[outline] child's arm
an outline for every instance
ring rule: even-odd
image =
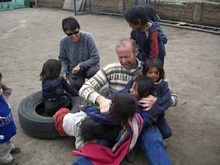
[[[8,87],[4,84],[0,82],[0,90],[1,88],[3,92],[2,93],[3,97],[7,100],[12,93],[12,89]]]
[[[93,106],[84,106],[82,110],[84,112],[93,119],[102,123],[107,124],[113,124],[114,126],[114,122],[112,120],[109,115],[107,115],[101,114],[100,110]]]
[[[161,81],[161,88],[160,86],[161,94],[161,95],[152,106],[148,112],[149,112],[148,118],[147,119],[147,123],[150,123],[148,124],[155,122],[159,116],[160,115],[166,111],[164,110],[166,110],[170,107],[171,101],[171,97],[170,90],[168,86],[167,82],[163,81],[162,83]]]
[[[159,51],[158,40],[158,32],[157,31],[153,31],[151,35],[151,45],[150,43],[151,49],[150,54],[150,58],[158,58]]]
[[[62,78],[62,82],[64,90],[73,96],[79,96],[79,92],[69,84],[68,83],[64,78]]]

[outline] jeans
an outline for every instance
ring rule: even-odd
[[[75,161],[72,165],[94,165],[90,159],[84,156],[78,156]],[[99,139],[97,143],[100,145],[111,148],[113,147],[115,142],[111,141],[112,140]]]
[[[78,90],[80,89],[85,82],[86,77],[88,79],[89,79],[95,75],[99,70],[100,69],[99,65],[95,65],[97,66],[92,66],[86,70],[82,71],[81,71],[76,75],[72,74],[72,70],[69,71],[69,81],[71,86],[72,86]]]
[[[159,130],[156,125],[152,125],[145,128],[143,129],[139,139],[140,140],[142,149],[147,157],[150,164],[151,165],[172,165],[172,163],[164,147],[163,142],[163,138]]]
[[[90,160],[90,159],[83,156],[78,156],[74,163],[71,165],[94,165]]]

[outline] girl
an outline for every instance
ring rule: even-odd
[[[170,137],[172,134],[171,130],[164,117],[165,116],[164,111],[168,109],[170,104],[171,97],[167,82],[164,81],[164,73],[163,66],[160,60],[156,59],[148,59],[145,63],[143,69],[143,75],[145,75],[145,78],[144,76],[140,76],[129,82],[124,89],[115,93],[110,96],[110,99],[113,99],[116,94],[121,93],[129,93],[137,99],[138,101],[144,97],[149,97],[147,96],[152,95],[157,98],[156,99],[155,103],[153,105],[150,109],[145,110],[145,107],[141,104],[139,102],[139,112],[142,117],[144,120],[144,126],[148,126],[154,124],[157,126],[164,139]],[[159,73],[157,78],[151,74],[152,70],[156,69],[158,74]]]
[[[44,64],[42,70],[40,74],[40,79],[42,82],[42,94],[45,108],[45,112],[50,116],[53,116],[56,112],[58,110],[63,107],[68,107],[70,104],[70,99],[65,96],[64,91],[65,91],[73,96],[78,96],[78,91],[74,88],[69,85],[66,80],[62,77],[61,68],[61,62],[55,59],[48,59]]]
[[[88,117],[81,121],[80,127],[80,131],[81,135],[84,140],[85,144],[79,151],[73,151],[73,156],[78,156],[76,160],[73,165],[83,164],[92,165],[94,164],[99,165],[118,165],[122,160],[126,154],[130,152],[130,151],[134,146],[137,140],[137,138],[141,131],[143,124],[143,120],[137,112],[137,107],[138,107],[136,99],[129,94],[125,93],[120,93],[114,97],[112,103],[112,107],[111,107],[109,116],[115,124],[121,124],[123,128],[120,132],[115,144],[111,147],[107,147],[100,144],[98,139],[102,138],[104,133],[108,132],[108,124],[104,124],[105,122],[106,115],[102,115],[102,117],[96,115]]]
[[[168,84],[165,80],[165,72],[163,68],[163,65],[161,61],[157,59],[148,59],[143,66],[143,70],[142,71],[143,75],[151,79],[154,83],[154,90],[153,97],[154,95],[157,99],[156,101],[150,109],[147,109],[148,113],[148,118],[147,116],[146,122],[149,124],[156,123],[156,124],[160,131],[164,139],[169,137],[173,134],[172,133],[170,128],[166,122],[165,117],[164,119],[165,114],[164,112],[170,107],[171,101],[171,95],[170,90]]]
[[[149,58],[157,58],[161,60],[164,64],[164,58],[166,54],[165,48],[158,28],[155,24],[150,22],[147,14],[144,8],[140,6],[136,6],[138,7],[131,7],[127,9],[124,13],[124,16],[129,25],[132,29],[131,34],[131,38],[135,40],[139,48],[139,50],[138,59],[144,62]]]
[[[167,42],[167,37],[164,32],[164,31],[158,22],[159,20],[160,22],[159,14],[158,16],[156,9],[149,5],[145,5],[144,8],[149,18],[151,23],[158,27],[158,30],[161,36],[163,44],[165,45]]]
[[[2,81],[3,76],[2,75],[0,71],[0,164],[10,164],[17,165],[19,161],[18,158],[14,158],[12,154],[15,154],[20,153],[20,148],[15,146],[12,142],[11,138],[16,135],[17,131],[17,128],[15,124],[13,116],[12,111],[8,103],[8,99],[12,92],[12,89],[6,86],[6,84],[3,84]]]

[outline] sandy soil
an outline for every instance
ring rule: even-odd
[[[220,111],[220,58],[219,54],[220,50],[220,36],[212,34],[165,26],[163,27],[169,40],[166,46],[167,52],[165,63],[166,76],[171,86],[178,95],[179,99],[178,107],[170,108],[166,113],[166,117],[173,131],[173,136],[167,140],[168,145],[167,152],[175,165],[220,165]],[[43,64],[48,58],[56,58],[59,50],[59,40],[63,34],[61,27],[61,20],[65,17],[74,15],[74,12],[55,9],[41,8],[28,8],[0,12],[0,70],[3,74],[5,83],[13,89],[13,94],[10,99],[11,104],[18,129],[18,133],[13,140],[15,144],[21,147],[22,152],[15,156],[20,159],[20,165],[69,165],[76,159],[70,154],[74,147],[73,139],[69,138],[54,140],[41,140],[30,137],[23,132],[19,123],[17,110],[22,99],[35,92],[41,89],[39,78],[39,74]],[[115,49],[116,42],[123,37],[128,37],[130,32],[130,28],[123,18],[99,15],[80,15],[76,17],[81,25],[82,30],[88,31],[94,36],[101,55],[101,67],[117,60]],[[146,164],[147,160],[140,151],[137,155],[135,165]],[[124,160],[123,165],[127,164]]]

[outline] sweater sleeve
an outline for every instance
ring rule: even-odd
[[[79,91],[79,95],[87,101],[94,103],[95,103],[96,99],[100,94],[98,92],[102,87],[108,83],[106,74],[104,70],[102,69],[98,71],[94,76],[84,83],[80,90]]]
[[[69,60],[67,54],[67,53],[65,49],[65,35],[62,39],[61,37],[60,44],[60,48],[58,58],[60,61],[62,65],[62,69],[61,69],[65,74],[69,74],[68,73]]]
[[[164,113],[166,109],[167,110],[170,107],[171,99],[170,89],[169,88],[167,82],[163,81],[160,84],[160,88],[159,88],[161,95],[156,101],[148,112],[149,112],[147,119],[147,123],[149,124],[153,124],[151,123],[156,122],[159,116],[160,115]]]
[[[87,38],[85,38],[86,42],[85,42],[87,45],[89,55],[89,59],[85,61],[79,63],[80,67],[80,68],[82,71],[92,66],[98,65],[100,61],[100,57],[98,49],[94,40],[92,36],[92,35],[89,34],[89,33],[85,33],[88,35],[84,36]]]

